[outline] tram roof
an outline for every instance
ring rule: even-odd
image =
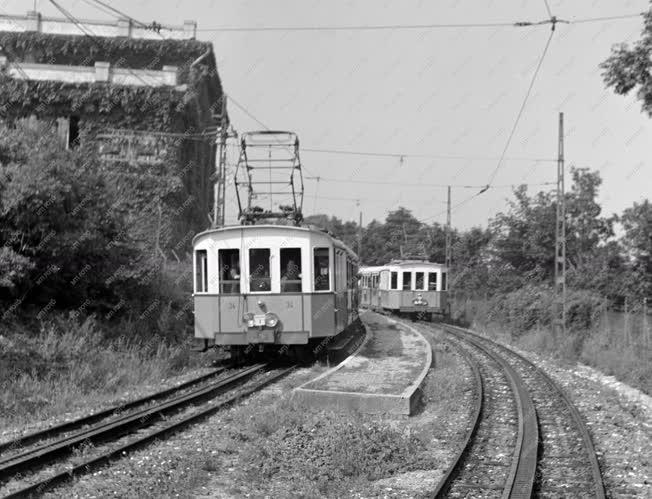
[[[340,240],[336,238],[326,230],[314,225],[301,226],[289,225],[266,224],[254,225],[239,225],[231,225],[218,228],[209,229],[196,234],[193,238],[192,242],[193,246],[198,238],[211,234],[224,233],[237,230],[242,231],[253,231],[263,229],[279,229],[293,231],[313,233],[317,233],[328,237],[357,259],[360,257],[344,243]]]

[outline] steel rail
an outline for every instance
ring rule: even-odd
[[[469,338],[462,334],[445,329],[446,332],[461,340],[471,344],[499,364],[510,383],[517,407],[518,417],[518,435],[511,467],[502,496],[507,498],[527,498],[531,497],[536,475],[536,471],[538,444],[538,423],[534,403],[521,377],[505,360],[496,353],[490,350],[480,342]]]
[[[179,421],[167,424],[161,428],[147,435],[120,446],[96,457],[90,458],[78,464],[71,468],[15,491],[11,492],[5,499],[23,498],[41,494],[46,490],[62,483],[74,477],[88,472],[111,461],[112,460],[158,439],[167,437],[181,430],[250,395],[285,376],[295,369],[294,366],[284,369],[255,386],[233,395],[218,403],[186,417]]]
[[[55,441],[28,450],[0,461],[0,479],[4,480],[17,473],[49,462],[63,455],[70,455],[76,446],[86,442],[96,443],[116,438],[133,431],[151,425],[155,419],[160,419],[163,415],[200,401],[214,394],[214,392],[230,388],[234,385],[247,379],[268,366],[268,364],[258,364],[191,392],[153,406],[104,422]]]
[[[543,379],[547,382],[550,387],[557,393],[566,405],[581,435],[585,450],[589,460],[594,487],[595,497],[598,499],[604,499],[606,496],[599,464],[593,443],[589,432],[580,413],[564,389],[557,384],[548,374],[525,357],[511,349],[499,343],[468,329],[446,324],[445,327],[448,330],[456,330],[464,334],[473,336],[482,342],[488,343],[505,351],[517,358],[527,365]]]
[[[475,390],[477,395],[476,403],[473,410],[473,414],[471,418],[471,427],[465,436],[461,447],[457,454],[453,457],[453,462],[446,471],[436,487],[434,494],[435,499],[445,497],[444,493],[448,488],[462,464],[464,458],[470,449],[474,437],[480,424],[483,407],[484,397],[484,382],[481,374],[476,364],[469,353],[453,343],[449,342],[466,362],[473,372]]]
[[[212,372],[199,376],[181,384],[134,400],[120,405],[67,422],[56,425],[48,428],[24,435],[16,439],[2,443],[0,443],[0,453],[17,448],[67,432],[96,422],[124,411],[170,395],[174,393],[193,386],[218,375],[225,371],[225,367],[210,371]]]

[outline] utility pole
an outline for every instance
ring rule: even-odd
[[[451,284],[452,280],[451,277],[452,255],[452,245],[451,222],[451,186],[448,186],[447,191],[447,218],[445,234],[445,264],[448,274],[447,284],[449,289],[451,288]]]
[[[359,225],[358,229],[357,248],[357,252],[358,258],[360,258],[361,252],[362,229],[362,212],[363,211],[359,210]],[[360,206],[360,202],[361,201],[357,200],[356,204],[359,209]]]
[[[218,160],[216,167],[216,182],[214,186],[213,228],[224,226],[225,220],[225,198],[226,176],[226,146],[228,135],[228,124],[226,108],[226,95],[222,94],[221,102],[220,123],[220,130]]]
[[[643,332],[645,344],[646,347],[650,346],[649,345],[649,334],[647,322],[647,297],[643,297],[643,310],[642,308],[643,315],[642,320],[643,328]]]
[[[555,314],[553,325],[554,331],[557,339],[565,335],[566,331],[566,283],[565,279],[566,267],[566,239],[565,206],[564,165],[564,143],[563,120],[563,112],[559,112],[559,121],[558,158],[557,164],[556,219],[555,267],[555,298],[554,302]]]

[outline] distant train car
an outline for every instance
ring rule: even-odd
[[[419,313],[424,314],[427,320],[431,320],[433,314],[444,314],[447,309],[447,270],[444,265],[418,260],[395,260],[384,266],[366,267],[360,267],[360,303],[362,307],[374,310],[382,310],[395,313],[415,315]]]
[[[214,341],[214,345],[228,348],[233,358],[239,358],[250,352],[271,352],[283,349],[289,353],[304,357],[317,344],[344,331],[357,317],[358,300],[357,287],[358,259],[347,246],[324,231],[311,226],[255,225],[239,225],[204,231],[193,239],[195,279],[194,286],[195,337]]]

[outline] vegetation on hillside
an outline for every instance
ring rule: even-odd
[[[66,150],[59,143],[53,130],[18,122],[14,128],[0,126],[0,366],[0,422],[19,421],[27,415],[49,416],[77,407],[109,400],[140,383],[158,384],[163,377],[195,367],[200,360],[189,356],[192,337],[190,262],[166,263],[130,235],[128,213],[96,157],[77,150]]]
[[[552,334],[556,201],[554,191],[529,193],[524,185],[516,188],[506,210],[497,214],[486,228],[475,227],[465,231],[453,230],[452,309],[454,318],[486,330],[515,343],[558,355],[569,360],[583,360],[650,392],[649,379],[651,372],[652,316],[648,316],[648,338],[644,332],[643,301],[646,296],[652,303],[652,205],[649,200],[638,201],[618,215],[604,214],[598,200],[601,179],[599,173],[586,169],[572,168],[570,188],[566,194],[567,218],[567,338],[554,338]],[[441,225],[420,223],[407,208],[399,207],[382,222],[375,220],[363,228],[360,253],[364,265],[383,264],[400,256],[401,247],[419,247],[431,261],[444,262],[445,230]],[[356,247],[359,230],[357,224],[323,216],[308,218],[319,222],[352,247]]]

